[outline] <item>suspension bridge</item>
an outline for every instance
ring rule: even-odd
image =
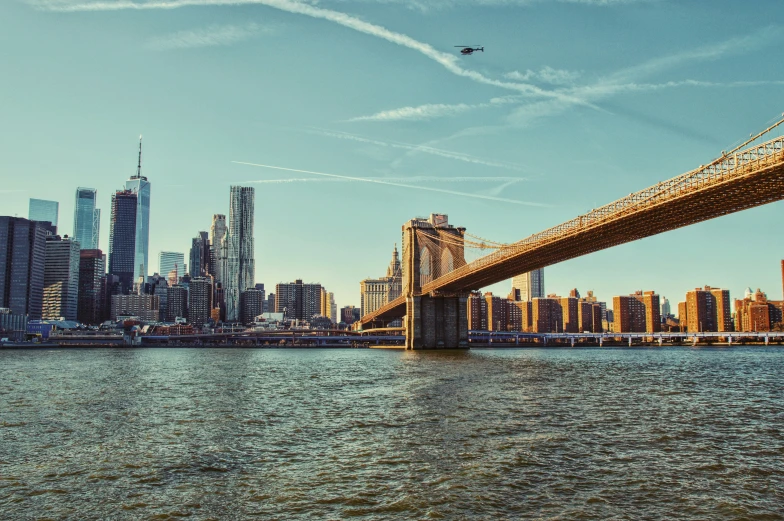
[[[636,192],[568,221],[510,244],[502,244],[475,237],[433,215],[430,220],[414,219],[403,225],[402,295],[361,318],[362,328],[384,327],[393,320],[405,317],[406,347],[410,349],[449,347],[468,347],[466,301],[470,292],[530,271],[611,247],[754,207],[784,199],[784,135],[762,141],[784,122],[784,118],[708,163],[686,173]],[[465,258],[465,248],[491,249],[490,253],[468,263]]]

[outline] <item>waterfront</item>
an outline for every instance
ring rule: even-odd
[[[417,352],[394,350],[93,349],[0,351],[0,513],[7,518],[161,518],[190,515],[197,519],[288,518],[299,516],[317,519],[368,518],[525,518],[604,519],[608,518],[773,519],[784,513],[784,349],[758,347],[748,348],[526,349]]]

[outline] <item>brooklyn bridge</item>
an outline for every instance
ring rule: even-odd
[[[361,324],[364,330],[386,327],[391,321],[403,318],[407,349],[460,348],[469,346],[467,300],[470,292],[523,273],[608,248],[732,213],[784,199],[784,137],[780,136],[763,142],[784,120],[784,118],[730,151],[723,151],[719,157],[695,169],[622,198],[573,219],[510,244],[496,243],[466,234],[466,228],[456,227],[436,216],[426,219],[411,219],[403,227],[402,294],[379,309],[362,317]],[[488,248],[493,252],[470,262],[466,261],[465,248]]]

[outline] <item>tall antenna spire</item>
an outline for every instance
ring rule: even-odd
[[[141,168],[142,146],[142,135],[140,135],[139,140],[139,149],[138,164],[137,169],[136,178],[140,178],[141,176]]]

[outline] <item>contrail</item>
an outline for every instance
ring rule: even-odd
[[[423,191],[428,191],[481,199],[529,206],[544,207],[549,207],[550,205],[539,203],[516,200],[472,193],[468,193],[444,189],[434,188],[401,183],[394,183],[378,179],[354,177],[334,174],[266,165],[239,161],[231,161],[232,163],[278,170],[309,174],[338,179],[350,180],[413,189]]]
[[[308,133],[340,139],[349,140],[380,146],[421,152],[445,158],[476,164],[513,170],[522,171],[522,167],[516,164],[489,160],[476,157],[468,154],[435,148],[423,145],[418,145],[395,141],[384,141],[368,138],[345,132],[319,128],[317,127],[309,127]]]
[[[467,78],[479,83],[514,91],[531,96],[557,99],[602,110],[598,107],[584,100],[571,95],[555,91],[548,91],[531,84],[496,80],[475,71],[466,69],[459,65],[459,58],[453,54],[440,51],[428,44],[378,25],[367,22],[345,13],[290,0],[157,0],[141,3],[129,0],[106,1],[106,0],[68,4],[51,0],[31,0],[31,4],[42,9],[61,12],[169,9],[191,6],[215,6],[262,5],[287,12],[330,21],[359,32],[380,38],[416,51],[438,63],[455,75]]]
[[[503,183],[503,187],[507,187],[511,185],[525,180],[524,178],[502,177],[454,177],[419,176],[415,177],[391,178],[364,178],[372,182],[378,181],[410,183],[414,182],[418,183],[427,182],[456,183],[483,182],[496,182]],[[280,184],[291,183],[314,182],[358,182],[354,179],[314,178],[286,178],[284,179],[268,179],[249,181],[244,181],[256,184]]]

